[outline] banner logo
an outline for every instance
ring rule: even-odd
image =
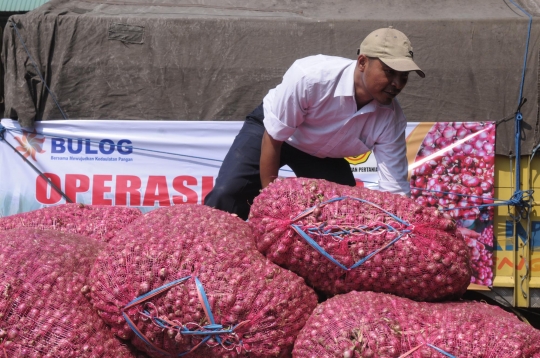
[[[15,148],[18,151],[22,153],[25,158],[31,157],[35,161],[37,162],[36,153],[41,153],[39,154],[46,152],[41,148],[46,138],[38,135],[39,134],[27,132],[23,130],[22,138],[15,136],[15,139],[20,145]]]
[[[51,139],[51,153],[58,154],[73,154],[71,155],[85,154],[112,155],[116,150],[119,154],[126,155],[132,154],[133,150],[132,141],[125,139],[121,139],[116,143],[110,139],[103,139],[98,142],[92,140],[88,138],[80,138],[76,139],[68,138],[55,138],[57,137]]]
[[[357,156],[345,157],[345,158],[350,164],[355,165],[361,164],[366,162],[371,154],[372,152],[373,151],[369,151],[365,153]]]

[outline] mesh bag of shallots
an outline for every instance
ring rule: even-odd
[[[249,225],[238,217],[206,206],[185,204],[156,210],[148,213],[127,227],[108,243],[108,248],[98,257],[90,275],[92,303],[100,315],[112,328],[118,337],[131,340],[135,346],[153,357],[183,356],[198,357],[248,357],[290,356],[295,338],[318,302],[315,293],[300,277],[273,264],[256,251]]]
[[[27,228],[21,228],[0,232],[0,357],[26,357],[30,358],[53,357],[135,357],[113,334],[94,311],[86,295],[90,289],[86,284],[87,276],[101,246],[83,236]]]
[[[112,238],[121,229],[143,214],[135,208],[116,206],[87,205],[75,203],[68,203],[0,218],[0,231],[8,230],[16,228],[26,227],[47,230],[56,230],[62,232],[78,234],[87,236],[97,240],[106,242]]]
[[[471,271],[468,247],[461,236],[456,235],[454,221],[441,215],[436,209],[423,207],[404,196],[362,188],[345,186],[318,179],[295,178],[275,181],[263,190],[255,199],[250,211],[249,222],[253,230],[258,250],[276,264],[291,270],[304,278],[309,285],[326,294],[345,293],[354,290],[367,290],[390,293],[421,301],[434,301],[459,297],[465,292],[470,281]]]
[[[404,298],[382,293],[354,291],[346,294],[336,296],[321,304],[316,308],[298,337],[293,352],[294,358],[337,358],[384,357],[439,358],[456,357],[493,358],[497,357],[512,358],[540,357],[540,331],[521,321],[515,316],[497,307],[482,302],[466,301],[434,303],[414,301]]]

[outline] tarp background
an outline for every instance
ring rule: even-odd
[[[436,0],[432,1],[412,0],[316,0],[253,0],[248,2],[236,0],[125,0],[53,0],[34,11],[11,17],[28,49],[68,119],[197,120],[242,120],[262,99],[269,89],[278,84],[287,68],[298,58],[319,53],[354,58],[361,40],[374,29],[391,25],[407,34],[412,41],[415,60],[426,73],[425,80],[413,75],[399,98],[408,120],[412,122],[428,122],[501,120],[497,132],[496,154],[510,155],[514,153],[514,113],[517,108],[529,18],[507,0]],[[62,114],[45,88],[14,29],[8,22],[3,35],[2,61],[5,71],[5,117],[16,119],[25,127],[31,127],[35,120],[63,119]],[[540,25],[536,20],[540,13],[540,7],[534,0],[521,0],[520,4],[534,16],[529,47],[524,96],[529,100],[523,108],[522,154],[529,154],[539,141],[538,108],[538,68]]]

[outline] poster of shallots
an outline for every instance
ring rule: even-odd
[[[493,259],[494,241],[493,226],[494,206],[488,205],[493,203],[494,189],[495,137],[495,122],[440,122],[434,124],[424,136],[413,163],[409,165],[410,175],[411,195],[419,204],[435,207],[454,218],[460,232],[465,239],[470,249],[473,272],[471,283],[488,286],[492,286],[493,274]]]

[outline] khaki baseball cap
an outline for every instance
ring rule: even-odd
[[[362,42],[357,54],[363,54],[369,57],[375,57],[380,59],[381,61],[394,70],[403,72],[408,71],[415,71],[420,77],[424,78],[425,74],[416,64],[413,60],[413,49],[409,40],[406,35],[390,26],[391,27],[378,29],[370,33]]]

